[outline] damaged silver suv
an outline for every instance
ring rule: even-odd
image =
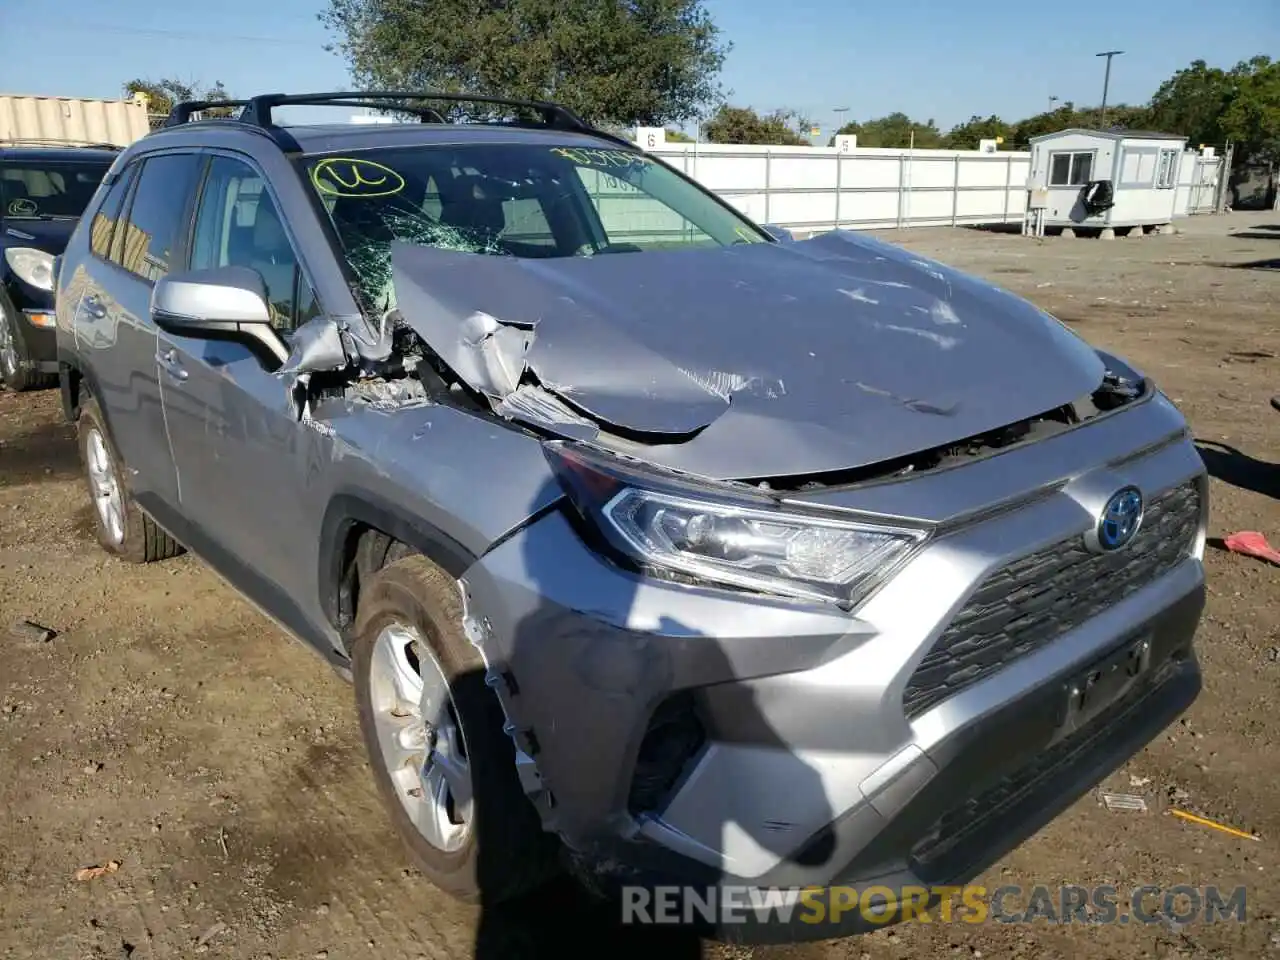
[[[677,883],[741,905],[740,889],[792,897],[801,886],[943,886],[975,876],[1131,756],[1193,701],[1201,683],[1192,641],[1201,612],[1207,482],[1182,416],[1149,380],[1019,297],[892,245],[841,230],[796,242],[755,224],[675,169],[552,104],[442,95],[343,93],[252,98],[230,119],[194,119],[192,103],[117,158],[57,268],[57,326],[64,409],[76,423],[101,546],[128,561],[153,561],[187,548],[352,680],[365,742],[391,819],[427,878],[459,897],[490,902],[515,895],[566,867],[595,890],[616,895]],[[423,122],[287,126],[272,119],[281,106],[378,104]],[[785,936],[827,936],[859,930],[865,914],[850,910],[839,925],[804,924]],[[746,921],[774,931],[776,917],[747,912]]]

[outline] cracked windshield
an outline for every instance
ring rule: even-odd
[[[317,156],[306,160],[306,173],[330,217],[367,304],[378,311],[394,308],[391,262],[392,240],[475,254],[532,258],[574,257],[769,242],[754,226],[645,154],[630,150],[537,144],[440,145],[360,152],[358,156]]]

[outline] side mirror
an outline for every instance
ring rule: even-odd
[[[154,322],[163,330],[182,337],[237,341],[249,348],[268,366],[277,367],[288,359],[288,349],[272,326],[265,282],[258,272],[246,267],[228,266],[167,275],[156,283],[151,300],[151,311]]]
[[[766,224],[761,227],[777,241],[785,243],[795,242],[794,234],[787,228],[772,224]]]

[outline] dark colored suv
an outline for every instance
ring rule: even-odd
[[[56,384],[57,369],[55,329],[53,262],[63,251],[81,215],[116,156],[114,148],[38,146],[7,146],[0,142],[0,382],[11,392]]]

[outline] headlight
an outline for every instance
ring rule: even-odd
[[[780,508],[767,497],[727,486],[724,494],[672,476],[638,471],[610,458],[556,441],[544,445],[579,514],[604,538],[606,549],[648,575],[718,585],[800,599],[828,601],[850,609],[861,603],[920,547],[927,536],[927,530]]]
[[[47,252],[31,248],[16,247],[5,249],[5,257],[8,265],[21,280],[38,289],[49,291],[53,291],[53,256]]]

